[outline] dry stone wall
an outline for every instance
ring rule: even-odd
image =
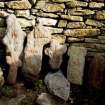
[[[50,29],[52,36],[52,38],[56,39],[61,43],[67,43],[68,45],[72,44],[78,46],[85,46],[88,50],[88,55],[91,56],[98,52],[103,54],[104,56],[105,46],[105,1],[103,0],[0,0],[0,40],[2,39],[5,34],[6,26],[6,17],[10,14],[15,14],[23,30],[27,30],[28,27],[35,26],[36,22],[39,22],[46,27],[47,27]]]

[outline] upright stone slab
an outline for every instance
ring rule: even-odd
[[[104,76],[105,66],[105,58],[100,54],[96,54],[90,63],[89,70],[88,69],[89,73],[88,72],[89,83],[90,85],[95,88],[100,89],[102,88],[102,84],[104,80]]]
[[[17,71],[18,67],[22,64],[21,63],[20,57],[23,50],[23,45],[25,36],[26,36],[25,32],[23,32],[20,26],[20,25],[17,20],[15,15],[14,14],[10,14],[12,15],[9,15],[6,21],[7,23],[7,28],[5,37],[3,38],[3,42],[6,46],[7,47],[6,52],[7,50],[6,60],[7,62],[10,66],[9,73],[7,79],[8,83],[10,84],[14,84],[16,83]]]
[[[67,76],[68,79],[71,83],[79,85],[82,85],[83,81],[83,75],[85,63],[85,59],[86,53],[87,52],[86,48],[82,47],[71,46],[69,49],[68,54],[70,58],[69,59],[68,63]]]
[[[40,72],[41,70],[42,62],[43,50],[43,46],[48,43],[49,43],[51,37],[50,34],[51,36],[50,32],[41,25],[40,24],[34,28],[36,29],[34,30],[33,30],[28,34],[27,39],[27,43],[25,49],[25,55],[23,67],[24,73],[27,75],[32,75],[36,77]]]
[[[49,56],[49,64],[51,68],[51,69],[56,70],[58,70],[60,67],[62,62],[62,58],[63,54],[67,51],[67,46],[65,44],[61,45],[57,40],[53,39],[52,38],[50,45],[50,47],[45,49],[45,54]]]

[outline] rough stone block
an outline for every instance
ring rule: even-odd
[[[8,8],[15,9],[30,9],[31,7],[31,5],[28,0],[22,0],[20,1],[10,1],[5,3]]]
[[[67,76],[68,79],[71,83],[79,85],[82,85],[83,81],[83,77],[85,62],[85,58],[87,51],[85,47],[81,47],[71,46],[68,51],[68,55],[70,56],[68,63]]]
[[[87,26],[83,23],[85,22],[70,22],[67,24],[67,28],[85,28]]]
[[[100,29],[71,29],[73,30],[68,29],[63,33],[67,36],[80,37],[91,37],[100,35]]]

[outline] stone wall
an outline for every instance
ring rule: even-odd
[[[55,38],[62,43],[67,43],[67,45],[73,44],[79,46],[85,46],[88,50],[88,54],[89,56],[94,55],[94,53],[101,52],[104,56],[105,46],[105,4],[104,0],[58,0],[12,0],[0,0],[0,40],[5,34],[6,24],[5,20],[8,15],[13,13],[14,14],[16,15],[20,24],[23,29],[23,30],[27,30],[27,28],[31,26],[35,26],[36,21],[42,23],[45,27],[49,27],[49,30],[50,28],[52,34],[52,38]],[[0,53],[2,53],[2,51],[0,50],[1,51]]]

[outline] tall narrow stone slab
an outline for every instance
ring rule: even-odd
[[[9,15],[6,21],[7,23],[7,28],[5,37],[3,38],[3,42],[6,46],[7,48],[6,52],[7,50],[6,60],[7,62],[10,66],[9,73],[7,79],[9,84],[14,84],[16,83],[17,71],[18,67],[21,65],[21,61],[19,57],[20,57],[23,50],[23,45],[25,36],[26,36],[25,32],[23,32],[20,26],[20,25],[17,20],[15,16],[16,15],[10,14],[12,15]]]
[[[51,36],[49,35],[51,35],[47,29],[45,30],[43,26],[39,24],[39,25],[34,28],[36,29],[32,31],[28,34],[27,38],[27,42],[24,53],[25,53],[25,55],[23,67],[24,73],[27,75],[31,75],[36,76],[40,73],[42,64],[43,48],[44,45],[48,43],[49,43]]]
[[[85,63],[85,59],[86,53],[87,52],[86,48],[82,47],[71,46],[69,49],[68,54],[70,58],[69,59],[68,63],[67,76],[68,79],[71,83],[79,85],[82,85],[83,81],[83,75]]]

